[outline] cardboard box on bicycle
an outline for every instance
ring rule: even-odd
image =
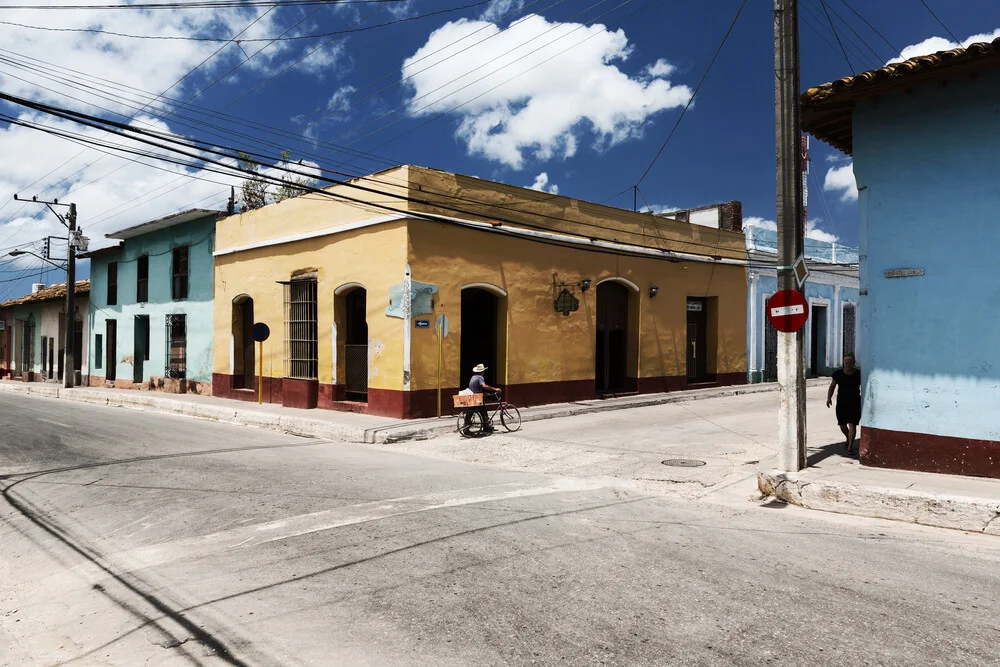
[[[460,394],[453,397],[454,407],[458,408],[473,407],[477,407],[483,405],[483,394],[472,394],[464,395]]]

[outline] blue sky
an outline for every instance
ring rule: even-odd
[[[741,4],[741,0],[711,0],[699,3],[635,0],[408,0],[403,2],[231,9],[0,9],[0,90],[105,116],[135,113],[140,90],[182,101],[195,97],[184,111],[153,103],[137,119],[158,129],[276,153],[286,147],[296,161],[360,175],[398,163],[413,163],[631,208],[633,189],[678,118]],[[772,1],[749,0],[689,112],[640,186],[640,204],[661,210],[739,199],[745,215],[767,225],[775,216]],[[83,150],[77,144],[0,121],[0,248],[23,247],[60,229],[47,211],[10,202],[14,193],[77,200],[83,229],[100,246],[105,233],[192,206],[223,207],[232,178],[166,166],[164,171]],[[1000,24],[1000,4],[992,0],[927,0],[949,32],[916,0],[825,0],[851,65],[836,42],[820,0],[800,1],[802,88],[882,65],[901,51],[907,56],[953,47],[952,40],[992,34]],[[857,244],[856,206],[849,159],[814,139],[808,203],[813,237]],[[0,259],[0,300],[27,293],[40,261]],[[65,129],[80,129],[0,103],[0,113]],[[240,44],[115,36],[106,32],[153,37],[240,38]],[[79,0],[24,0],[24,4],[84,4]],[[228,117],[206,120],[207,109],[237,116],[242,125]],[[311,35],[361,28],[372,29],[319,38]],[[882,34],[881,38],[851,11],[852,7]],[[61,281],[61,272],[49,271],[45,282]],[[348,147],[354,154],[331,149],[331,144]],[[276,36],[304,38],[270,42]]]

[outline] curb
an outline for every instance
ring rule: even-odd
[[[388,444],[429,439],[454,432],[455,416],[408,421],[397,425],[368,428],[299,416],[264,413],[242,408],[242,403],[234,402],[234,406],[208,405],[173,399],[163,395],[152,395],[148,392],[128,392],[135,395],[109,394],[103,389],[80,387],[65,391],[62,387],[41,383],[0,382],[0,392],[18,393],[113,407],[152,410],[168,414],[178,414],[205,420],[266,429],[305,437],[334,438],[353,443],[374,444]],[[549,409],[542,407],[522,411],[522,422],[528,422],[604,412],[778,391],[777,383],[756,384],[638,396],[627,399],[571,404]],[[808,387],[827,383],[825,378],[807,380]]]
[[[931,493],[884,487],[867,486],[831,481],[812,480],[796,474],[760,471],[757,476],[758,488],[762,494],[808,509],[875,518],[887,519],[923,525],[996,535],[1000,535],[1000,500]]]
[[[538,412],[532,412],[533,408],[521,408],[522,423],[580,415],[696,401],[714,398],[723,398],[752,394],[778,392],[778,383],[758,383],[745,385],[736,385],[722,389],[706,389],[674,392],[663,394],[653,394],[646,397],[636,397],[626,402],[607,402],[580,404],[569,404],[560,408],[548,409],[544,406],[538,406]],[[402,425],[383,427],[368,430],[369,443],[390,444],[412,440],[421,440],[453,432],[455,415],[439,419],[414,420]],[[828,383],[828,378],[807,379],[807,387],[824,386]]]

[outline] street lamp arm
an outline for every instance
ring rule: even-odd
[[[61,270],[66,270],[67,266],[57,264],[46,258],[31,251],[23,250],[14,250],[8,253],[11,256],[31,255],[48,263],[57,268]]]

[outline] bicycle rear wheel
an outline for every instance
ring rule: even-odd
[[[501,423],[508,432],[515,432],[519,430],[521,426],[521,418],[518,409],[513,404],[506,404],[501,408],[500,415],[500,419]]]

